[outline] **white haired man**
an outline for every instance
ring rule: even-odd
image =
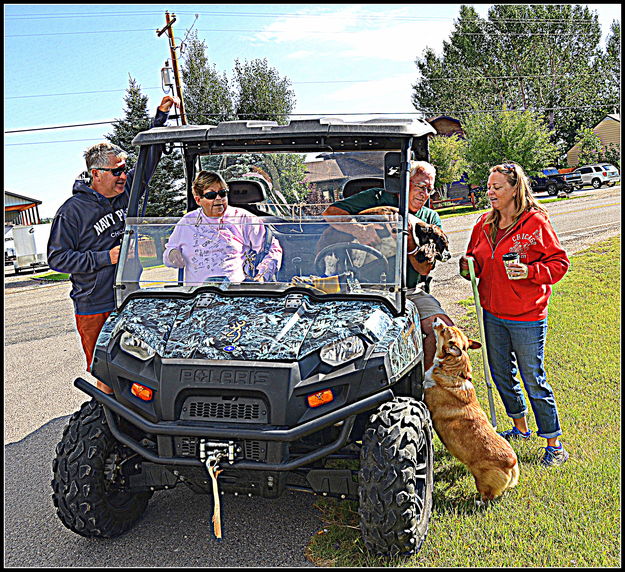
[[[454,325],[436,298],[423,289],[429,290],[430,272],[434,266],[426,262],[419,264],[411,258],[407,266],[406,286],[408,299],[415,303],[420,316],[421,329],[425,336],[423,343],[424,353],[424,367],[426,371],[432,366],[436,348],[436,341],[432,326],[437,317],[449,325]],[[322,213],[330,225],[343,232],[349,231],[360,243],[375,246],[380,239],[372,227],[354,224],[350,225],[341,225],[333,222],[333,217],[357,214],[367,209],[379,206],[399,207],[399,197],[397,193],[392,193],[380,188],[371,188],[334,203]],[[424,206],[433,190],[436,174],[434,166],[424,161],[410,161],[410,183],[408,205],[409,212],[427,224],[432,224],[442,228],[441,219],[435,211]]]

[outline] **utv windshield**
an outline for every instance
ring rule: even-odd
[[[293,288],[304,288],[317,295],[382,297],[396,308],[401,308],[400,293],[402,226],[400,215],[356,215],[345,217],[294,216],[289,218],[257,217],[240,208],[228,206],[224,215],[218,218],[204,216],[200,208],[180,218],[128,218],[117,274],[118,305],[129,294],[138,290],[154,292],[192,292],[207,285],[238,293],[280,293]]]

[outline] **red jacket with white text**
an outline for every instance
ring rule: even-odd
[[[552,290],[551,286],[562,278],[570,267],[570,262],[547,216],[542,212],[532,209],[522,215],[515,225],[505,233],[495,246],[490,236],[490,225],[483,223],[488,213],[480,217],[473,229],[466,254],[474,258],[476,275],[479,279],[478,291],[482,308],[499,318],[520,321],[537,321],[547,317],[547,305]],[[516,251],[520,256],[520,262],[528,266],[528,278],[520,280],[509,280],[502,260],[503,254]]]

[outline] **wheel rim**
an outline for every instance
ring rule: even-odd
[[[122,510],[130,503],[134,501],[136,495],[125,490],[124,481],[121,470],[121,466],[132,458],[139,455],[134,454],[129,457],[124,457],[121,450],[116,446],[106,459],[104,464],[103,477],[104,490],[106,491],[106,501],[112,509]]]

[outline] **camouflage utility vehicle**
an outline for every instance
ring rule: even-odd
[[[61,439],[53,465],[53,500],[64,526],[85,537],[115,537],[130,529],[145,511],[153,492],[185,484],[196,492],[212,495],[217,509],[220,494],[247,494],[274,498],[288,489],[353,500],[359,503],[360,528],[367,548],[378,554],[409,554],[418,551],[426,536],[432,505],[433,473],[432,425],[423,400],[423,354],[419,315],[405,294],[408,228],[407,205],[410,159],[428,159],[427,136],[435,131],[423,120],[385,118],[349,123],[336,118],[297,120],[284,125],[259,121],[238,121],[202,126],[159,127],[138,134],[133,142],[139,151],[115,285],[117,305],[98,338],[91,373],[115,391],[109,396],[81,377],[73,383],[91,398],[71,417]],[[243,281],[215,278],[199,283],[186,280],[184,270],[163,265],[163,250],[180,217],[152,218],[144,216],[151,195],[141,179],[150,144],[180,152],[184,161],[188,211],[196,207],[191,184],[200,169],[221,171],[230,189],[229,204],[252,212],[282,248],[282,263],[270,281],[254,282],[254,258]],[[381,238],[380,248],[357,243],[349,233],[335,233],[321,214],[324,205],[372,186],[398,193],[399,216],[355,215],[342,224],[373,225]],[[316,189],[304,181],[306,174],[317,177]],[[342,176],[349,163],[358,176]]]

